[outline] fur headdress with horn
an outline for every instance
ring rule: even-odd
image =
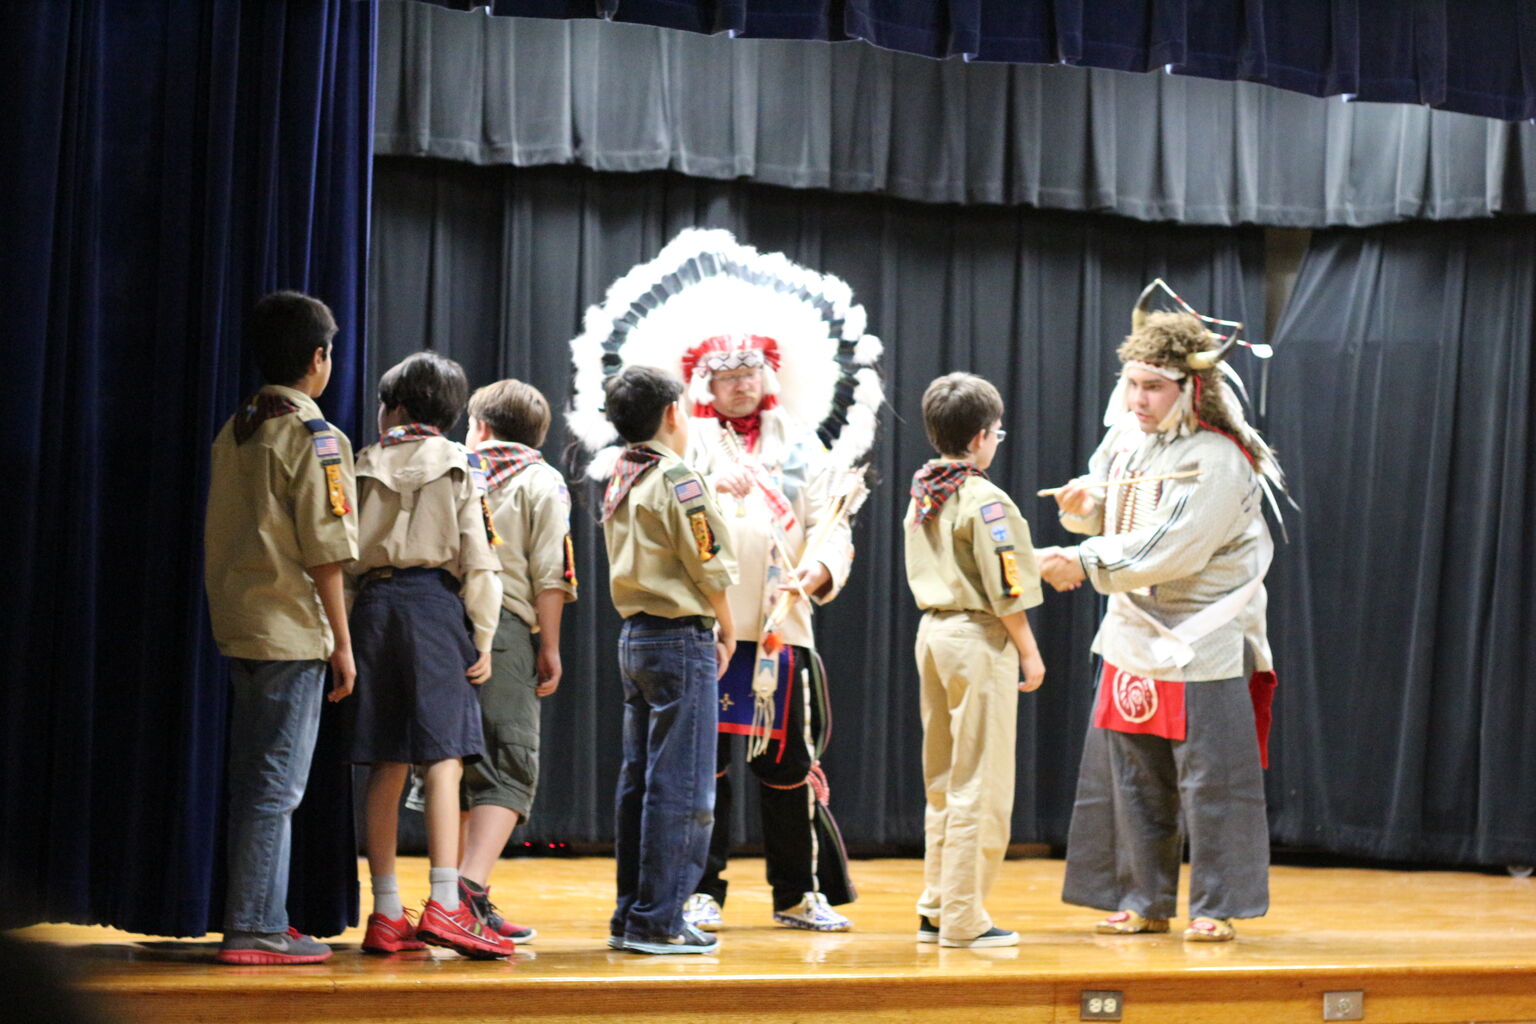
[[[1246,391],[1236,371],[1226,361],[1239,344],[1247,346],[1261,359],[1272,355],[1269,345],[1251,345],[1240,338],[1243,324],[1200,315],[1159,278],[1145,288],[1132,312],[1132,331],[1116,351],[1123,365],[1142,367],[1180,384],[1181,396],[1160,429],[1187,436],[1202,428],[1222,434],[1237,444],[1267,483],[1284,490],[1284,477],[1274,453],[1262,436],[1246,421],[1239,395],[1246,400]],[[1127,413],[1123,378],[1116,386],[1105,415],[1106,427],[1120,421]],[[1174,299],[1182,311],[1151,311],[1150,302],[1159,288]],[[1229,334],[1218,334],[1210,325],[1228,328]]]

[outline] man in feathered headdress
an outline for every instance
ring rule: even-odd
[[[689,350],[682,363],[696,417],[688,458],[718,490],[741,568],[741,581],[727,591],[734,618],[741,623],[742,644],[722,684],[715,826],[704,876],[684,911],[691,921],[711,929],[718,926],[726,896],[732,786],[729,772],[731,734],[753,735],[748,765],[759,782],[763,840],[775,922],[824,932],[848,930],[852,923],[832,907],[855,899],[842,842],[827,806],[827,786],[818,763],[829,719],[822,665],[816,653],[808,600],[824,603],[837,595],[848,575],[854,552],[847,520],[835,524],[805,567],[806,542],[832,508],[832,490],[840,475],[814,431],[777,406],[779,349],[774,338],[740,334],[714,337]],[[777,661],[769,715],[753,714],[753,703],[763,704],[761,677],[766,657]],[[781,593],[792,600],[772,638],[748,630],[764,625]]]
[[[686,229],[655,257],[616,280],[602,303],[587,310],[584,332],[572,341],[576,391],[568,422],[594,457],[587,474],[601,480],[613,466],[612,430],[601,412],[602,381],[630,365],[649,365],[680,374],[687,387],[694,417],[686,459],[719,493],[741,580],[727,592],[740,641],[719,693],[720,766],[714,829],[706,871],[684,913],[688,923],[712,931],[720,924],[731,815],[730,735],[747,735],[749,763],[761,786],[763,834],[775,921],[796,928],[842,931],[852,924],[832,907],[855,899],[842,842],[828,808],[829,791],[819,761],[831,723],[824,673],[815,649],[809,605],[835,598],[849,574],[853,551],[848,521],[863,492],[861,464],[872,445],[883,393],[875,365],[882,351],[847,283],[774,254],[760,253],[721,230]]]
[[[1091,458],[1089,473],[1056,494],[1063,526],[1090,537],[1075,547],[1041,552],[1041,576],[1061,591],[1087,582],[1110,598],[1094,647],[1104,664],[1083,755],[1069,842],[1063,900],[1112,912],[1095,929],[1106,934],[1166,933],[1175,911],[1184,822],[1190,844],[1189,941],[1226,941],[1236,936],[1230,919],[1262,916],[1268,909],[1268,834],[1263,783],[1273,676],[1266,630],[1264,578],[1274,550],[1261,506],[1281,479],[1272,451],[1246,420],[1226,378],[1236,376],[1220,362],[1229,352],[1194,314],[1145,312],[1146,294],[1133,319],[1134,330],[1117,351],[1123,366],[1105,421],[1111,428]]]

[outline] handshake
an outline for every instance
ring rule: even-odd
[[[1085,574],[1079,561],[1076,547],[1045,547],[1036,548],[1034,552],[1040,577],[1059,592],[1074,590],[1081,586],[1085,579]]]

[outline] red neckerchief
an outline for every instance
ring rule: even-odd
[[[761,413],[760,409],[744,417],[730,417],[715,409],[714,414],[723,427],[728,426],[734,430],[745,449],[750,452],[755,450],[761,433]]]
[[[485,465],[487,490],[497,490],[528,466],[544,461],[543,456],[535,449],[519,443],[498,441],[477,450]]]
[[[242,444],[251,437],[259,426],[267,420],[298,411],[298,405],[283,395],[272,392],[258,392],[249,399],[235,417],[233,425],[233,435],[237,445]]]
[[[605,492],[601,520],[606,522],[621,504],[634,484],[648,471],[656,466],[662,459],[662,454],[642,445],[626,448],[620,457]]]
[[[420,441],[430,437],[442,437],[442,432],[433,426],[417,422],[391,428],[381,436],[378,442],[381,447],[387,447],[403,443]]]
[[[939,514],[943,505],[969,476],[979,476],[986,480],[986,474],[970,462],[950,462],[946,463],[929,463],[920,468],[914,476],[909,493],[916,503],[917,507],[913,526],[920,526]]]

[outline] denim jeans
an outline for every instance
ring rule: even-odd
[[[232,694],[228,763],[229,814],[228,823],[228,883],[224,931],[283,932],[288,926],[287,903],[292,815],[303,797],[319,726],[327,666],[325,660],[273,661],[231,659]]]
[[[622,765],[616,791],[617,900],[609,932],[635,939],[661,939],[682,932],[682,906],[702,876],[713,821],[714,773],[717,721],[716,657],[712,632],[691,621],[685,625],[642,613],[624,621],[619,642],[619,660],[625,698]]]

